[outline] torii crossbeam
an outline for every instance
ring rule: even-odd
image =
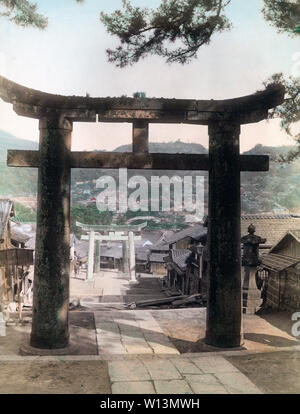
[[[67,346],[69,341],[68,316],[69,292],[70,182],[71,168],[118,168],[174,170],[209,170],[209,212],[208,245],[210,259],[209,272],[209,288],[206,335],[206,343],[221,347],[239,347],[242,341],[241,328],[242,319],[241,306],[240,231],[240,171],[268,171],[268,156],[240,156],[239,145],[240,125],[258,122],[267,118],[269,109],[281,104],[284,98],[284,88],[279,85],[273,85],[264,91],[240,98],[225,100],[198,100],[131,98],[98,98],[54,95],[26,88],[0,76],[0,97],[5,101],[12,104],[16,113],[23,116],[39,119],[40,137],[39,151],[8,151],[8,166],[38,167],[38,200],[34,295],[32,329],[30,343],[35,348],[62,348]],[[131,122],[133,126],[133,153],[123,153],[71,152],[71,135],[73,122],[95,122],[97,118],[102,122]],[[187,154],[148,154],[148,123],[183,123],[208,125],[209,137],[209,155]]]

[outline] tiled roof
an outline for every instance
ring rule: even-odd
[[[259,214],[244,214],[241,216],[242,220],[250,220],[254,218],[255,219],[285,219],[296,218],[300,218],[300,215],[292,214],[278,214],[266,213],[263,213]]]
[[[190,256],[192,254],[191,250],[187,249],[172,249],[171,252],[172,261],[182,270],[185,270],[187,266],[187,260]]]
[[[279,215],[271,214],[256,214],[250,215],[242,215],[241,220],[241,237],[247,234],[249,224],[253,223],[256,228],[256,234],[267,239],[266,244],[273,246],[283,237],[287,231],[299,231],[299,238],[300,236],[300,215],[295,215],[283,214]],[[168,245],[172,244],[187,237],[190,237],[198,241],[205,237],[208,229],[199,224],[187,228],[176,233],[165,234],[158,242],[151,247],[152,250],[156,249],[167,249]]]
[[[165,243],[168,244],[172,244],[187,237],[190,237],[197,240],[206,230],[201,224],[195,224],[195,225],[182,230],[176,233],[172,234],[168,237],[166,239]]]
[[[288,232],[290,233],[291,234],[300,242],[300,230],[293,230]]]
[[[148,261],[148,253],[144,251],[136,251],[136,259],[142,261]]]
[[[105,246],[101,245],[100,250],[100,256],[105,257],[122,258],[123,254],[122,251],[122,247],[121,247],[117,245],[109,245]]]
[[[165,261],[164,262],[164,257],[168,256],[167,255],[167,253],[151,253],[149,257],[149,261],[153,263],[153,262],[158,263],[164,263]]]
[[[169,250],[169,244],[157,243],[155,245],[151,246],[148,247],[150,248],[152,252],[153,251],[159,252],[164,251],[168,252]]]
[[[285,242],[285,240],[289,239],[293,238],[292,239],[296,240],[296,242],[300,243],[300,230],[294,230],[292,231],[287,231],[283,237],[274,245],[273,246],[269,252],[270,253],[276,253],[281,251],[282,247]]]
[[[262,255],[261,258],[263,267],[267,268],[271,270],[274,270],[278,272],[293,266],[300,262],[300,258],[296,259],[291,257],[286,256],[273,253],[268,253],[270,254]]]
[[[246,215],[242,216],[241,225],[241,236],[246,235],[249,224],[253,223],[256,228],[256,233],[257,235],[267,239],[266,244],[270,245],[274,245],[285,235],[287,231],[291,231],[300,230],[300,216],[292,215],[265,215]]]
[[[151,247],[152,250],[168,250],[168,239],[174,235],[174,231],[168,230],[165,231],[163,231],[161,236]]]

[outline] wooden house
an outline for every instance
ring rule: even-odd
[[[269,253],[261,256],[262,262],[258,271],[258,280],[264,280],[265,286],[265,302],[266,306],[274,309],[283,310],[296,311],[300,309],[300,230],[286,231],[284,236],[273,246]]]
[[[151,267],[149,259],[150,254],[150,250],[141,249],[137,248],[136,251],[136,272],[139,273],[151,273]]]
[[[33,265],[33,250],[24,248],[26,242],[29,238],[12,220],[15,215],[14,206],[12,201],[3,198],[0,202],[0,297],[1,307],[3,308],[5,304],[21,299],[16,297],[22,289],[22,284],[26,284],[25,275],[23,267]]]
[[[164,259],[168,254],[168,250],[152,249],[151,248],[151,252],[149,256],[150,273],[156,274],[159,275],[166,275],[167,272]]]
[[[193,245],[197,244],[200,238],[207,233],[207,229],[201,224],[196,224],[173,234],[166,238],[166,244],[168,244],[170,248],[177,249],[186,249]]]
[[[109,269],[122,270],[123,264],[122,246],[117,245],[119,244],[113,243],[109,243],[107,244],[101,244],[100,251],[100,269]]]
[[[165,259],[166,265],[168,272],[165,282],[166,286],[171,289],[180,291],[183,295],[190,295],[200,293],[204,290],[202,278],[203,274],[202,270],[203,266],[203,246],[200,244],[193,246],[189,249],[171,249],[168,256]]]
[[[186,294],[198,293],[207,294],[208,282],[208,255],[206,243],[207,239],[207,228],[202,224],[197,224],[176,233],[165,235],[163,242],[165,246],[169,245],[170,253],[167,260],[168,275],[166,279],[167,284],[174,287],[174,279],[181,290],[183,288]],[[269,251],[276,246],[289,229],[295,232],[296,229],[300,229],[300,216],[287,214],[276,215],[274,214],[257,214],[255,215],[243,215],[241,218],[241,236],[246,235],[249,224],[254,224],[256,228],[256,234],[267,239],[266,244],[261,246],[261,253]],[[300,254],[294,252],[292,258],[292,264],[296,261]],[[187,249],[191,252],[188,256],[187,262],[182,262],[183,258],[187,257]],[[272,257],[268,255],[268,260]]]

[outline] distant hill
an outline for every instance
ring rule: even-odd
[[[38,149],[38,143],[33,141],[20,139],[9,133],[5,131],[0,129],[0,162],[6,162],[7,154],[7,150],[10,149],[36,150]]]
[[[38,143],[32,141],[20,139],[9,133],[0,129],[0,196],[28,196],[35,195],[37,191],[37,170],[32,168],[22,168],[8,167],[6,163],[7,161],[7,150],[9,149],[38,150]]]
[[[281,153],[285,153],[292,148],[288,146],[272,147],[259,144],[243,154],[264,154],[270,156],[270,170],[266,172],[242,172],[241,180],[242,212],[247,213],[254,213],[266,211],[280,211],[286,208],[293,209],[300,209],[300,159],[291,164],[281,164],[275,161]],[[38,143],[18,138],[0,129],[0,196],[35,196],[37,191],[37,169],[31,168],[17,168],[7,167],[6,163],[7,149],[21,149],[34,150],[38,149]],[[107,174],[107,170],[91,169],[73,169],[72,174],[72,185],[73,203],[95,196],[97,192],[94,181],[102,174]],[[171,153],[207,153],[207,149],[200,144],[192,143],[186,143],[179,140],[173,142],[164,142],[150,143],[150,152]],[[131,152],[132,145],[123,145],[116,148],[114,152]],[[149,179],[151,171],[147,170],[143,174]],[[117,170],[110,170],[110,174],[117,175]]]
[[[154,153],[187,153],[196,154],[194,153],[203,154],[207,154],[208,150],[202,145],[197,143],[186,143],[179,140],[173,142],[159,142],[155,143],[151,142],[149,144],[149,152]],[[116,148],[114,152],[132,152],[132,144],[127,145],[123,145]]]
[[[278,147],[270,146],[265,146],[261,144],[257,144],[256,146],[249,150],[244,152],[243,154],[248,155],[269,155],[271,161],[274,161],[278,159],[279,154],[285,154],[291,150],[293,146],[282,146]]]

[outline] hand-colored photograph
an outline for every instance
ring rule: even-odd
[[[143,408],[201,408],[203,396],[225,394],[221,400],[230,402],[230,395],[300,394],[300,0],[11,0],[0,0],[0,401],[9,395],[97,395],[93,407],[131,411]]]

